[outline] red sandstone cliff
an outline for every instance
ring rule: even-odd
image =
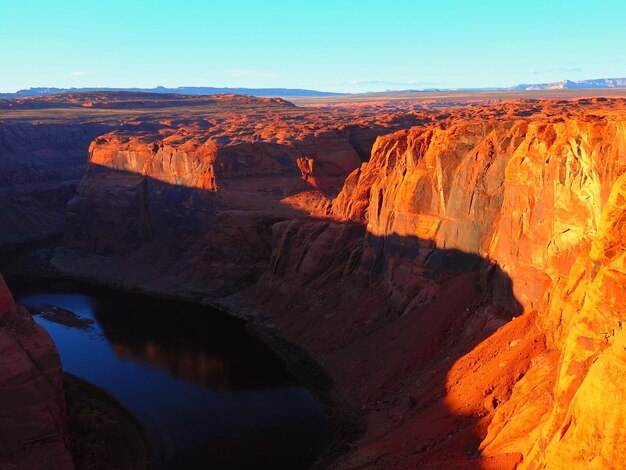
[[[420,153],[419,144],[431,136],[407,137],[399,168],[389,163],[394,151],[379,152],[388,159],[382,167],[386,174],[372,183],[367,228],[374,233],[416,232],[441,247],[455,247],[496,261],[513,281],[513,292],[528,315],[537,315],[538,326],[548,337],[546,351],[537,357],[512,390],[513,398],[497,411],[487,439],[481,445],[482,458],[518,452],[524,457],[522,467],[578,468],[619,468],[625,460],[620,453],[623,434],[618,428],[619,412],[608,405],[621,393],[615,370],[620,367],[619,334],[621,327],[620,301],[621,229],[623,180],[625,139],[624,122],[620,119],[592,122],[583,119],[554,123],[547,122],[515,123],[502,129],[486,127],[472,142],[473,148],[455,152],[453,136],[467,137],[473,130],[448,129],[444,149],[433,148],[433,143]],[[397,171],[419,160],[413,175],[422,173],[416,185]],[[393,210],[382,217],[371,208],[384,206],[378,197],[394,200]],[[407,209],[402,200],[419,200],[421,207]],[[404,135],[389,138],[400,148]],[[448,188],[438,175],[452,175]],[[397,215],[408,214],[408,219],[398,221]],[[439,141],[435,132],[430,142]],[[452,149],[452,158],[444,157]],[[432,197],[422,197],[429,190]],[[426,222],[425,232],[419,231]]]
[[[215,140],[193,139],[177,143],[178,136],[152,142],[113,134],[100,137],[90,147],[90,167],[74,198],[68,205],[64,245],[69,248],[107,256],[116,256],[124,270],[151,268],[178,278],[178,283],[200,292],[222,295],[256,280],[266,268],[271,252],[271,226],[275,221],[298,217],[300,200],[311,199],[325,213],[328,200],[322,193],[310,191],[320,186],[327,188],[337,178],[341,179],[361,162],[353,148],[345,140],[319,138],[316,149],[305,142],[287,145],[259,142],[237,142],[224,145]],[[323,152],[321,158],[316,158],[316,152]]]

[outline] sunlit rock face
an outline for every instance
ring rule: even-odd
[[[34,322],[30,315],[24,308],[16,306],[2,276],[0,276],[0,428],[2,435],[0,442],[0,469],[44,468],[65,470],[74,468],[66,437],[65,399],[63,393],[63,376],[57,350],[46,332]]]
[[[596,123],[571,121],[552,123],[540,122],[460,123],[441,130],[416,128],[379,138],[373,151],[371,161],[349,177],[343,191],[334,202],[333,213],[340,218],[366,221],[369,234],[377,236],[416,236],[443,249],[453,248],[494,260],[513,277],[515,294],[527,310],[538,308],[548,285],[553,281],[567,276],[575,259],[585,248],[598,229],[602,210],[616,178],[624,171],[626,146],[624,124],[620,122]]]
[[[564,283],[565,287],[558,286],[550,303],[551,320],[561,325],[558,345],[561,353],[554,391],[554,403],[540,438],[533,447],[526,468],[537,468],[547,463],[555,468],[569,468],[580,466],[591,468],[619,468],[625,460],[623,427],[626,417],[621,401],[624,394],[623,376],[624,368],[624,336],[623,332],[625,284],[626,280],[624,244],[624,221],[626,217],[626,175],[621,174],[613,184],[608,200],[604,204],[589,248],[579,256]]]
[[[620,119],[590,119],[584,117],[556,122],[540,119],[531,122],[461,123],[442,129],[411,129],[377,139],[370,161],[350,176],[342,192],[334,202],[333,211],[338,217],[366,222],[364,263],[375,257],[385,258],[388,287],[396,297],[407,286],[405,277],[395,274],[406,268],[407,236],[416,235],[421,240],[411,251],[413,259],[432,260],[432,250],[455,248],[493,261],[511,278],[514,296],[527,314],[537,315],[538,326],[547,339],[547,345],[513,383],[512,394],[498,409],[478,452],[485,466],[509,464],[528,468],[620,468],[624,461],[623,406],[618,404],[624,392],[620,377],[623,367],[622,323],[624,319],[624,225],[626,202],[626,123]],[[367,239],[383,237],[388,243],[369,243]],[[424,290],[417,288],[410,295],[422,296]],[[409,294],[405,292],[405,304],[411,305]],[[454,385],[448,394],[454,396]]]

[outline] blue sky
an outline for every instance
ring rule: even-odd
[[[93,0],[0,0],[0,40],[1,48],[0,91],[8,92],[33,86],[100,86],[121,87],[186,86],[285,87],[354,92],[412,88],[504,86],[560,80],[626,76],[625,26],[626,22],[626,0],[471,0],[385,0],[236,1]]]

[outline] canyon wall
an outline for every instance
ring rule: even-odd
[[[266,269],[271,255],[272,227],[277,221],[295,218],[306,213],[303,208],[310,208],[322,215],[328,211],[329,199],[324,192],[336,192],[347,175],[361,163],[358,153],[347,140],[332,132],[323,133],[290,143],[234,141],[224,144],[215,139],[182,139],[177,133],[161,140],[151,136],[137,137],[117,132],[98,137],[89,148],[90,160],[87,174],[67,208],[64,247],[75,252],[89,253],[113,259],[124,269],[111,268],[113,277],[128,271],[130,278],[142,270],[152,277],[155,272],[185,289],[215,296],[222,296],[255,282]],[[56,260],[60,265],[64,262],[60,253]],[[66,252],[66,258],[72,259],[72,253]],[[154,282],[165,282],[163,277]]]
[[[366,226],[350,255],[335,258],[351,244],[342,242],[340,223],[319,222],[315,228],[295,221],[280,234],[274,262],[277,269],[263,280],[287,294],[330,274],[326,262],[339,263],[330,272],[340,274],[320,284],[316,295],[296,299],[296,304],[318,301],[325,285],[343,281],[344,300],[323,301],[314,308],[319,312],[332,311],[334,327],[318,317],[315,325],[297,317],[282,307],[298,341],[326,352],[335,364],[357,359],[345,352],[361,341],[370,341],[376,352],[359,351],[358,359],[376,364],[366,375],[370,384],[350,384],[364,393],[376,384],[394,384],[392,392],[380,391],[370,406],[399,415],[382,428],[395,428],[366,437],[345,467],[357,468],[361,457],[374,467],[461,465],[533,468],[619,468],[623,462],[622,408],[617,403],[624,394],[619,375],[623,369],[622,307],[624,280],[623,230],[626,157],[626,123],[620,119],[583,119],[460,123],[442,128],[415,128],[378,138],[370,161],[351,174],[331,210],[336,219]],[[446,370],[445,409],[434,415],[433,388],[414,391],[406,384],[409,403],[427,408],[411,418],[396,404],[380,407],[381,396],[393,403],[406,380],[423,375],[423,369]],[[478,287],[464,303],[458,303],[472,283],[449,290],[446,285],[462,279],[463,271],[476,271]],[[381,354],[375,338],[386,335],[390,344],[384,362],[369,356]],[[456,437],[464,433],[468,415],[475,418],[472,438]],[[458,420],[438,431],[432,420],[444,420],[453,413]],[[335,329],[336,339],[313,340],[308,336]],[[384,446],[420,437],[408,450]],[[395,348],[417,351],[402,358],[399,372]],[[451,367],[437,360],[445,355],[458,358]],[[355,315],[343,331],[340,316]],[[419,333],[405,334],[417,324],[427,332]],[[506,360],[506,354],[517,349],[515,360]],[[502,361],[495,367],[489,363],[496,356]],[[407,326],[406,316],[413,316],[413,325]],[[454,354],[455,348],[474,351]],[[412,369],[409,358],[421,364]],[[309,327],[301,332],[301,319]],[[476,460],[463,459],[462,452]]]
[[[442,129],[414,129],[378,139],[371,161],[353,174],[332,208],[338,217],[365,221],[368,233],[363,267],[369,266],[371,257],[382,257],[387,265],[387,287],[391,299],[398,296],[402,312],[415,303],[411,296],[422,297],[422,289],[411,289],[411,295],[397,295],[407,284],[404,278],[394,279],[394,273],[406,271],[406,260],[398,261],[398,248],[393,241],[377,252],[367,240],[372,237],[395,240],[414,233],[426,242],[410,258],[427,267],[437,249],[452,248],[478,255],[501,268],[512,283],[512,293],[527,315],[536,318],[536,326],[546,338],[545,351],[534,356],[511,390],[512,395],[496,411],[487,436],[476,453],[486,462],[503,460],[503,456],[519,454],[522,468],[619,468],[626,458],[622,453],[624,434],[620,430],[623,412],[615,401],[624,394],[618,375],[623,369],[622,335],[624,270],[623,257],[624,175],[626,168],[626,123],[621,119],[598,119],[594,117],[554,122],[538,119],[528,122],[461,124]],[[492,301],[511,311],[500,291]],[[506,327],[489,339],[494,341]]]

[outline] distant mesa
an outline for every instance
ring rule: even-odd
[[[564,80],[550,83],[532,84],[520,84],[510,89],[514,90],[527,91],[540,90],[582,89],[596,89],[619,88],[626,88],[626,78],[603,78],[599,79],[582,80],[578,81]]]

